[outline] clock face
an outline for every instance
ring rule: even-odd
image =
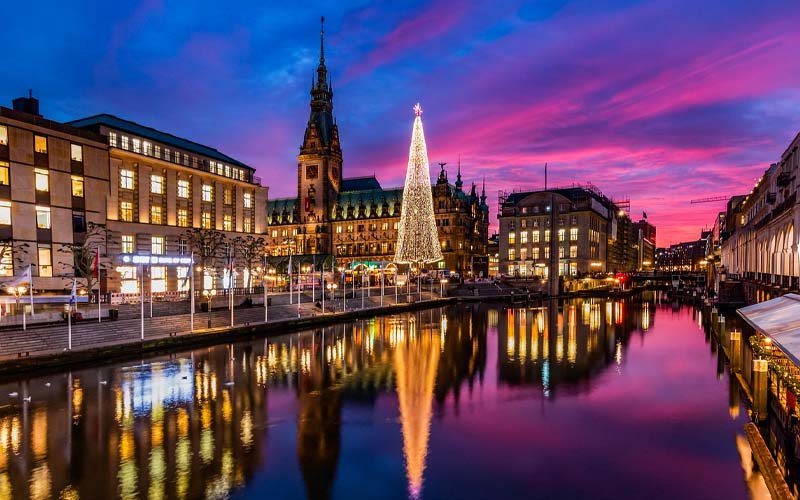
[[[316,179],[318,176],[318,166],[314,165],[310,165],[306,167],[306,179]]]

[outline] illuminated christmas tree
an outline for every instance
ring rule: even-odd
[[[421,118],[422,108],[417,104],[414,108],[416,117],[414,123],[402,203],[401,216],[398,232],[398,239],[394,261],[398,263],[429,263],[443,260],[434,215],[428,157]]]

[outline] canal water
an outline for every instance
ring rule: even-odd
[[[749,449],[741,427],[748,421],[746,406],[693,308],[660,303],[651,296],[643,301],[576,300],[544,308],[476,304],[384,317],[312,331],[4,383],[0,385],[0,499],[226,498],[399,499],[406,498],[677,499],[763,499],[764,483],[752,469]]]

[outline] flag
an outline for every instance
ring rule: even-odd
[[[77,300],[76,284],[76,280],[74,278],[69,300],[70,304],[71,304]]]
[[[96,250],[96,253],[93,265],[93,276],[94,278],[98,278],[99,274],[99,246]]]
[[[643,212],[643,218],[646,219],[647,219],[647,215],[646,212]]]
[[[32,281],[31,266],[29,265],[19,278],[9,283],[8,282],[8,286],[16,286],[23,283],[28,283],[32,285]]]

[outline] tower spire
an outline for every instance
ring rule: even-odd
[[[321,21],[320,42],[320,64],[324,64],[325,60],[324,55],[324,23],[325,19],[324,16],[321,16],[320,21]]]
[[[459,155],[458,162],[457,179],[455,185],[457,190],[461,190],[463,185],[463,183],[461,177],[461,176],[460,153]]]

